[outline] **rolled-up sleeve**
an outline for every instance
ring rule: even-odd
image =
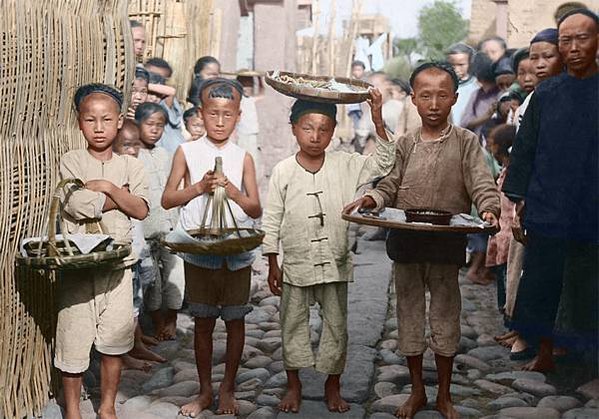
[[[392,141],[387,141],[381,138],[377,134],[375,144],[375,150],[371,155],[366,157],[365,160],[361,161],[362,167],[357,182],[359,186],[389,174],[394,166],[396,155],[396,144]],[[387,131],[387,136],[390,140],[394,134]],[[359,156],[359,158],[364,159],[364,156]]]

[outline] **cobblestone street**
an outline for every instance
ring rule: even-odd
[[[278,310],[279,298],[271,296],[266,283],[267,266],[263,260],[257,262],[252,287],[253,312],[247,316],[246,346],[237,379],[237,396],[240,401],[240,417],[249,419],[294,418],[357,418],[390,419],[397,408],[409,396],[410,380],[404,357],[396,352],[397,324],[395,317],[395,296],[391,280],[391,262],[386,256],[383,241],[370,242],[359,239],[355,265],[355,282],[350,285],[348,330],[349,334],[349,355],[342,382],[344,397],[351,402],[351,410],[345,414],[329,414],[323,401],[324,376],[310,370],[302,371],[304,401],[299,414],[277,414],[276,407],[285,390],[286,379],[282,361]],[[599,418],[599,381],[584,384],[584,371],[578,371],[575,364],[559,365],[556,375],[517,371],[517,365],[509,360],[509,352],[495,343],[492,337],[503,332],[502,320],[497,310],[493,285],[485,287],[465,282],[462,277],[461,286],[463,300],[460,354],[456,356],[451,391],[461,417],[534,418]],[[177,418],[180,407],[194,398],[199,388],[193,349],[193,321],[188,315],[180,313],[178,323],[178,340],[160,343],[154,350],[168,359],[167,363],[154,366],[150,372],[123,370],[116,411],[121,419]],[[416,415],[417,419],[443,417],[433,410],[436,393],[436,373],[433,355],[429,350],[425,355],[424,367],[429,405]],[[223,322],[219,320],[214,336],[213,377],[215,392],[223,377],[226,336]],[[90,398],[81,403],[85,419],[95,418],[99,393],[98,361],[94,361],[91,369],[84,376]],[[317,344],[322,323],[315,306],[311,314],[312,342]],[[62,418],[60,409],[53,401],[47,408],[43,417],[49,419]],[[207,409],[198,417],[209,418],[215,414]]]

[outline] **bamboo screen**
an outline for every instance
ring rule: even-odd
[[[146,51],[143,60],[153,57],[159,57],[165,59],[174,70],[169,84],[176,88],[178,99],[185,101],[193,73],[193,67],[197,59],[204,55],[212,55],[218,57],[221,28],[221,16],[213,10],[213,0],[130,0],[129,7],[129,17],[142,23],[146,30]]]
[[[83,139],[76,126],[71,97],[78,85],[90,82],[105,82],[129,91],[133,70],[134,60],[125,0],[0,0],[0,28],[2,39],[0,53],[0,174],[0,289],[0,417],[19,418],[40,413],[51,392],[52,360],[51,356],[55,319],[53,300],[53,276],[32,272],[15,272],[14,258],[22,238],[40,235],[45,229],[46,212],[57,178],[57,167],[60,156],[68,150],[83,146]]]

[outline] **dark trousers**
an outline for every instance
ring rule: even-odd
[[[513,319],[513,328],[521,334],[530,346],[537,347],[541,337],[553,337],[555,323],[563,287],[567,290],[568,298],[576,298],[575,310],[569,314],[577,318],[572,321],[590,344],[596,346],[598,325],[598,258],[599,254],[597,245],[586,244],[529,234],[529,240],[525,249],[523,273],[519,286]]]
[[[502,314],[504,311],[506,300],[506,285],[507,267],[507,263],[505,264],[497,265],[489,268],[495,275],[496,279],[496,283],[497,301],[498,309]]]

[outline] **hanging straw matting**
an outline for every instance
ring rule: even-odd
[[[61,203],[62,191],[68,184],[80,189],[84,188],[84,183],[78,179],[62,179],[56,188],[50,207],[48,219],[48,231],[47,240],[39,240],[30,242],[26,249],[29,256],[17,255],[16,260],[18,266],[34,269],[63,270],[73,270],[93,268],[97,268],[103,265],[116,265],[131,253],[131,245],[114,244],[114,248],[108,249],[100,243],[91,253],[81,254],[71,242],[68,237],[61,209],[72,195],[70,192],[65,194],[65,202]],[[63,240],[58,241],[56,235],[56,222],[60,223]],[[97,220],[96,223],[102,232],[101,223]]]
[[[58,378],[52,366],[52,346],[56,316],[54,304],[55,282],[54,273],[28,269],[15,269],[15,259],[22,238],[40,236],[44,229],[44,215],[50,201],[57,178],[58,160],[69,150],[81,147],[85,144],[76,124],[72,101],[76,86],[91,82],[105,82],[129,91],[134,63],[126,0],[5,0],[0,3],[0,26],[2,33],[0,60],[0,97],[3,104],[0,108],[0,257],[1,278],[0,293],[0,417],[19,419],[40,414],[50,395],[57,388],[51,385],[51,376]]]
[[[261,245],[265,234],[262,230],[251,228],[239,228],[227,197],[224,187],[218,185],[214,192],[209,195],[202,219],[201,228],[184,232],[176,230],[162,240],[162,244],[172,251],[192,254],[226,256],[233,255],[252,250]],[[215,157],[215,175],[222,175],[222,157]],[[227,212],[232,220],[233,227],[227,226]],[[211,218],[208,224],[208,216],[210,212]],[[175,237],[180,240],[176,241]]]

